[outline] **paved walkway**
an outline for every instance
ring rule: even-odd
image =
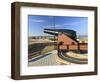
[[[57,57],[57,51],[55,50],[51,52],[50,51],[50,55],[48,52],[47,56],[44,56],[40,58],[37,59],[39,60],[29,62],[29,66],[41,66],[54,65],[60,65],[60,64],[57,60],[56,55]],[[49,55],[48,56],[48,54],[49,54]],[[33,60],[34,60],[34,59],[33,58]]]
[[[61,59],[64,61],[64,63],[68,65],[68,62],[70,62],[70,63],[75,63],[75,64],[87,64],[87,60],[77,59],[77,58],[74,58],[64,54],[59,54],[59,56],[57,55],[57,50],[54,50],[54,51],[48,53],[48,54],[45,55],[42,55],[32,59],[29,61],[29,66],[49,66],[49,65],[51,66],[51,65],[61,65],[63,62],[61,61]],[[60,57],[58,58],[58,57]],[[58,61],[58,60],[60,60]],[[59,59],[60,58],[60,59]],[[66,62],[66,63],[65,62]]]

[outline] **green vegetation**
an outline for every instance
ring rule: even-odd
[[[88,37],[86,36],[78,36],[77,39],[80,39],[78,40],[85,42],[83,41],[88,41]]]
[[[55,46],[46,46],[41,52],[41,54],[44,54],[49,52],[55,50]]]
[[[28,58],[33,58],[39,56],[39,55],[43,55],[47,53],[57,49],[57,46],[53,46],[55,45],[51,46],[47,46],[38,53],[37,54],[33,54]]]
[[[39,54],[32,54],[30,57],[29,55],[29,59],[32,58],[39,56],[41,54],[37,53]]]
[[[49,38],[49,40],[53,41],[57,41],[57,38]]]

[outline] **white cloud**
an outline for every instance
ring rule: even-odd
[[[55,23],[55,27],[62,27],[64,25],[68,26],[66,25],[73,26],[78,26],[82,23],[87,21],[75,21],[77,22],[73,22],[69,23],[67,22],[63,24],[56,24]],[[53,28],[54,26],[54,25],[49,25],[44,28]]]
[[[44,28],[53,28],[55,26],[51,25],[47,25],[49,26],[45,26]]]
[[[54,25],[50,25],[48,26],[44,27],[46,28],[53,28],[54,26]],[[55,26],[56,27],[60,27],[62,25],[55,24]]]
[[[60,27],[62,25],[55,24],[55,27]]]
[[[31,21],[36,22],[45,22],[45,20],[34,19]]]
[[[69,22],[62,24],[65,25],[76,26],[77,26],[82,23],[87,21],[76,21],[78,22],[74,22],[68,23]]]

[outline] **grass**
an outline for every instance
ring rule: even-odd
[[[38,56],[41,55],[47,54],[47,53],[52,51],[58,48],[56,47],[58,46],[47,46],[43,49],[41,49],[43,50],[39,52],[41,53],[33,54],[28,58],[33,58]]]
[[[47,46],[42,50],[41,54],[45,54],[51,51],[55,50],[55,46]]]

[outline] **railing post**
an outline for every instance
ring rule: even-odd
[[[69,52],[69,45],[67,45],[67,49]]]
[[[80,52],[80,46],[78,41],[78,52]]]

